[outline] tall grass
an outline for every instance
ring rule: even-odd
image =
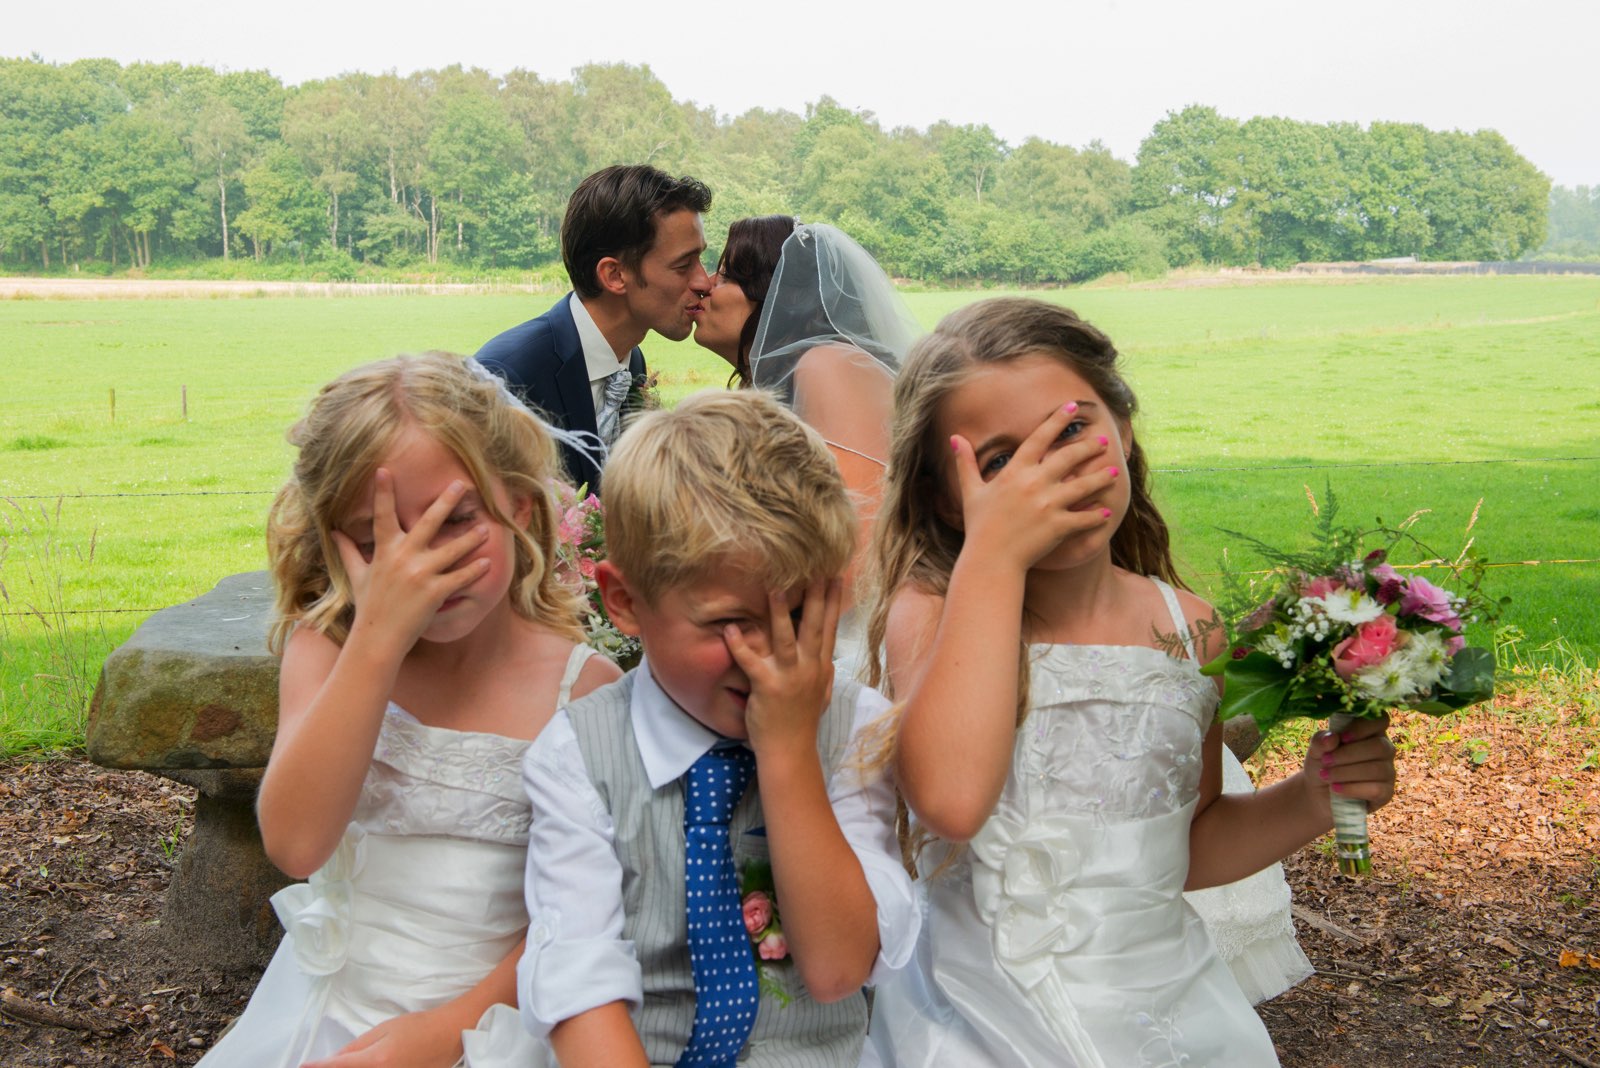
[[[0,753],[75,745],[82,740],[85,716],[101,664],[111,644],[100,620],[82,617],[68,607],[66,575],[86,573],[95,559],[95,539],[92,533],[86,544],[78,544],[60,534],[62,503],[29,505],[0,497],[0,643],[0,674],[7,686],[0,698]]]

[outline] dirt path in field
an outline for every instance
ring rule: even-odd
[[[541,287],[491,283],[371,283],[284,281],[171,280],[91,278],[48,278],[0,277],[0,299],[64,299],[77,300],[118,299],[251,298],[270,296],[352,296],[406,293],[468,294],[498,292],[536,292]]]

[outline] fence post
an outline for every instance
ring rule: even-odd
[[[181,408],[183,421],[188,422],[187,405],[187,385],[181,386]]]

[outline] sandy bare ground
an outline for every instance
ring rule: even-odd
[[[537,292],[543,287],[498,283],[378,283],[132,279],[0,277],[0,299],[112,300],[209,298],[213,299],[308,296],[338,297],[403,294],[469,294],[503,292]]]

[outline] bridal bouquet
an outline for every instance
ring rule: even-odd
[[[604,511],[599,499],[592,493],[584,494],[585,487],[575,490],[564,482],[556,482],[556,490],[561,517],[558,528],[556,570],[562,580],[585,597],[587,607],[583,624],[588,644],[611,658],[626,670],[637,664],[642,651],[637,638],[622,633],[610,620],[603,605],[595,576],[598,563],[605,559]]]
[[[1445,562],[1406,532],[1418,515],[1399,526],[1360,531],[1335,525],[1336,504],[1330,491],[1327,508],[1319,509],[1312,550],[1289,553],[1229,530],[1268,561],[1271,570],[1247,583],[1231,574],[1219,612],[1229,635],[1228,650],[1203,667],[1204,674],[1222,676],[1226,683],[1218,718],[1251,715],[1263,732],[1293,717],[1329,718],[1329,729],[1340,733],[1357,717],[1376,717],[1396,706],[1439,716],[1493,696],[1496,664],[1492,649],[1467,645],[1464,624],[1491,622],[1499,606],[1479,592],[1485,564],[1473,554],[1471,541],[1453,561]],[[1340,871],[1356,875],[1370,870],[1365,802],[1332,795]],[[1403,540],[1423,550],[1426,562],[1401,569],[1388,563],[1389,550]],[[1412,572],[1425,567],[1445,569],[1452,592]],[[1382,538],[1385,546],[1362,553],[1364,540]]]

